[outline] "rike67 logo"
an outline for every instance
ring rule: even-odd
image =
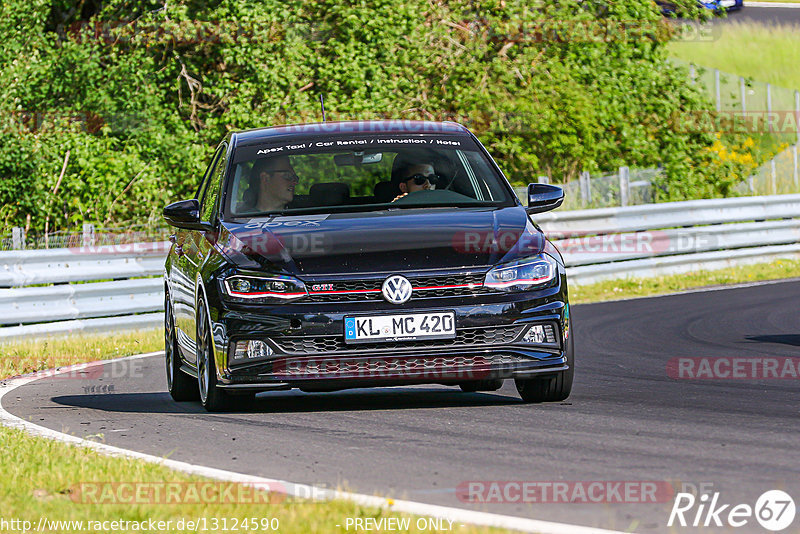
[[[682,527],[740,527],[749,526],[748,533],[753,531],[753,519],[765,529],[775,532],[781,531],[791,526],[796,514],[795,503],[790,495],[780,490],[771,490],[761,494],[753,506],[744,503],[734,505],[721,502],[719,491],[712,494],[703,494],[698,497],[691,493],[678,493],[666,526],[678,525]]]

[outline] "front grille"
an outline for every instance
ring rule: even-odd
[[[319,302],[343,302],[366,301],[375,301],[384,300],[379,290],[371,293],[342,293],[320,294],[310,294],[298,301],[298,303]]]
[[[471,273],[471,274],[443,276],[417,277],[409,278],[414,288],[423,287],[461,285],[468,284],[477,286],[483,284],[484,275],[479,273]]]
[[[467,376],[454,371],[475,368],[482,368],[488,371],[490,366],[511,365],[522,362],[529,362],[529,358],[512,354],[492,354],[494,355],[456,356],[416,356],[388,358],[319,358],[299,360],[276,360],[271,374],[276,377],[297,378],[331,378],[347,376],[363,378],[387,375],[408,374],[410,377],[438,373],[440,378],[467,378]],[[472,380],[481,376],[468,375]]]
[[[462,274],[440,276],[408,277],[414,290],[411,301],[435,297],[467,296],[492,293],[496,291],[483,286],[484,273],[466,273]],[[310,288],[309,297],[305,297],[298,302],[337,302],[370,301],[382,300],[381,288],[384,278],[369,280],[351,280],[331,282],[313,282],[306,285]],[[333,286],[333,290],[323,291],[314,291],[312,286],[327,285]]]
[[[306,355],[334,352],[373,350],[385,350],[437,348],[457,348],[493,344],[507,344],[517,340],[525,326],[517,326],[500,327],[459,329],[454,339],[407,341],[399,343],[362,343],[351,345],[346,344],[341,336],[315,336],[273,338],[272,340],[282,353]]]

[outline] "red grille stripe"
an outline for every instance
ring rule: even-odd
[[[440,289],[463,288],[472,288],[476,289],[482,287],[483,284],[459,284],[457,285],[451,285],[433,286],[417,287],[413,287],[414,290],[430,290]]]
[[[308,293],[311,295],[337,294],[365,293],[373,293],[380,292],[380,289],[369,289],[367,290],[354,290],[322,291],[312,291]]]

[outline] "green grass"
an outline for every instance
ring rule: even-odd
[[[800,277],[800,260],[779,260],[774,262],[735,267],[712,271],[701,271],[684,274],[649,278],[633,278],[617,280],[611,280],[583,286],[574,285],[570,287],[570,302],[574,304],[596,302],[679,292],[695,288]]]
[[[244,502],[228,503],[198,502],[189,491],[193,487],[201,493],[209,488],[215,491],[220,483],[174,471],[145,461],[110,457],[86,449],[28,435],[21,431],[0,426],[0,473],[0,500],[3,520],[18,519],[32,522],[35,529],[41,516],[53,521],[173,521],[163,532],[184,532],[192,529],[179,528],[178,521],[205,518],[209,531],[214,531],[212,521],[226,519],[229,526],[246,518],[266,519],[277,518],[282,533],[343,532],[346,518],[411,518],[409,532],[430,532],[416,529],[416,517],[358,505],[347,501],[315,502],[288,499],[276,494],[244,492]],[[112,335],[85,335],[0,344],[0,378],[58,366],[161,350],[163,346],[163,334],[161,329]],[[118,483],[137,483],[138,487],[166,493],[167,483],[185,483],[180,488],[186,499],[177,503],[153,503],[147,496],[130,501],[112,502],[120,496],[129,500],[131,493],[123,493]],[[453,523],[454,531],[466,533],[500,531],[470,526],[460,527]],[[57,532],[71,532],[76,530],[63,525],[52,529]],[[88,527],[85,522],[83,532],[102,532]],[[127,524],[127,531],[137,531],[133,524]]]
[[[100,334],[82,335],[10,342],[0,344],[0,378],[19,375],[45,369],[97,360],[114,358],[162,350],[164,346],[163,334],[162,330],[145,330],[114,334],[116,335]]]
[[[19,430],[0,427],[0,473],[0,500],[3,520],[17,519],[31,521],[35,530],[40,517],[44,517],[51,521],[84,521],[84,532],[97,532],[101,530],[86,529],[87,521],[172,521],[172,527],[163,532],[182,532],[194,530],[177,528],[179,520],[204,518],[210,532],[213,518],[226,519],[230,527],[235,519],[255,518],[259,523],[263,519],[277,518],[280,533],[344,532],[345,518],[365,518],[404,517],[411,518],[409,532],[424,532],[416,528],[416,517],[342,501],[320,502],[289,500],[273,494],[234,491],[230,494],[244,496],[236,503],[210,503],[211,499],[196,499],[188,488],[197,488],[201,495],[218,495],[219,483],[173,471],[164,467],[142,461],[104,456],[85,448],[72,446],[46,439],[31,437]],[[119,486],[104,485],[117,482],[135,483],[153,492],[171,483],[182,483],[180,493],[186,499],[179,503],[155,503],[144,493],[138,497]],[[461,527],[453,523],[455,532],[490,532],[489,528]],[[72,526],[53,529],[57,532],[79,531]],[[130,523],[127,529],[119,528],[115,531],[137,531]]]
[[[782,26],[769,26],[735,21],[716,27],[712,35],[720,37],[712,41],[690,41],[672,42],[669,46],[670,56],[705,67],[714,68],[736,75],[751,78],[756,81],[790,89],[800,89],[800,71],[797,67],[797,59],[800,55],[800,27]],[[735,19],[736,14],[731,14],[730,18]]]

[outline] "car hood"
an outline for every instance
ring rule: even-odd
[[[351,213],[265,217],[223,223],[216,248],[241,269],[286,273],[298,276],[332,274],[401,272],[410,270],[451,269],[486,267],[541,252],[545,245],[544,236],[528,217],[523,207],[496,208],[452,208],[391,210]]]

